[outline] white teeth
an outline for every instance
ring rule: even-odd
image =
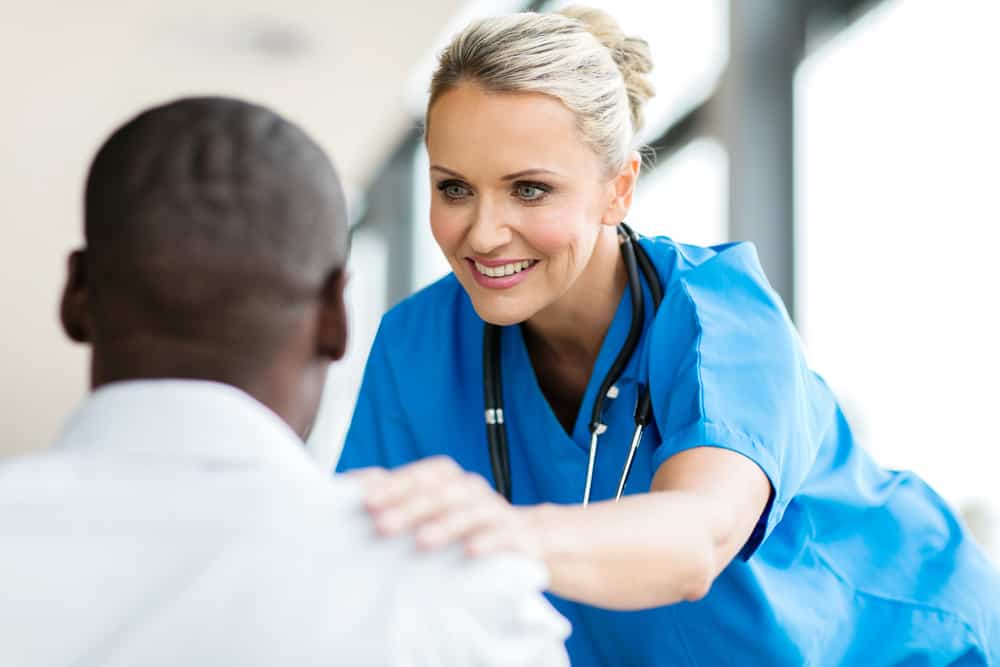
[[[535,262],[532,260],[525,260],[494,267],[489,267],[478,262],[475,263],[476,268],[480,273],[489,277],[502,277],[512,275],[521,271],[531,266]]]

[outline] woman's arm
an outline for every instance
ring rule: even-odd
[[[769,499],[770,483],[755,463],[739,454],[719,448],[699,447],[677,454],[663,463],[655,475],[650,493],[630,496],[619,502],[600,502],[587,507],[554,505],[512,507],[478,475],[464,473],[452,460],[440,457],[412,464],[391,472],[370,470],[358,474],[366,488],[366,503],[382,533],[390,534],[414,530],[418,545],[430,549],[460,540],[472,555],[514,550],[543,559],[551,574],[550,590],[560,596],[599,606],[618,609],[640,609],[703,597],[716,577],[748,540]]]
[[[625,497],[619,502],[609,501],[593,504],[588,507],[547,505],[525,508],[532,531],[540,537],[541,553],[551,573],[550,590],[561,596],[599,606],[616,609],[640,609],[704,597],[716,577],[737,554],[749,538],[769,500],[770,484],[761,469],[746,457],[728,450],[712,447],[701,447],[684,451],[663,463],[654,477],[651,492]]]

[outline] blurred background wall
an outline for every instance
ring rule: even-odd
[[[592,0],[652,44],[658,93],[647,112],[651,165],[643,177],[630,221],[642,232],[705,244],[738,239],[755,240],[769,275],[800,327],[812,363],[840,396],[863,443],[887,466],[915,469],[964,512],[986,542],[1000,548],[1000,440],[993,417],[1000,401],[1000,269],[994,255],[1000,236],[998,188],[1000,96],[995,92],[1000,4],[993,0]],[[65,342],[55,318],[66,253],[81,242],[81,190],[88,159],[111,130],[141,108],[182,94],[232,94],[263,102],[296,119],[331,152],[348,187],[354,231],[350,292],[353,335],[347,359],[331,371],[329,392],[309,446],[324,467],[335,463],[372,338],[383,310],[448,270],[427,230],[427,169],[419,128],[435,51],[473,17],[523,9],[549,11],[565,2],[426,0],[420,2],[273,0],[34,2],[3,0],[0,27],[0,151],[0,213],[5,231],[0,272],[4,325],[0,334],[0,456],[45,447],[86,388],[85,350]]]

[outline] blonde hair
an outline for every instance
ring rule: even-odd
[[[646,76],[653,67],[648,44],[641,38],[626,36],[613,18],[601,10],[578,6],[572,6],[554,14],[519,13],[489,18],[473,22],[454,38],[441,54],[431,84],[428,112],[441,95],[465,81],[474,82],[490,92],[531,92],[545,94],[557,99],[576,115],[578,127],[584,139],[610,170],[617,170],[626,162],[643,122],[643,106],[655,93]]]

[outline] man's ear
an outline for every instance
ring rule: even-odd
[[[345,354],[348,335],[348,327],[346,307],[344,293],[347,281],[347,275],[345,269],[338,269],[329,275],[321,291],[320,298],[320,311],[318,333],[318,350],[321,355],[333,361],[340,360]]]
[[[63,291],[60,308],[60,319],[66,335],[72,340],[79,343],[87,343],[92,342],[92,334],[90,322],[88,280],[86,265],[86,252],[84,248],[73,252],[68,256],[66,281]]]
[[[612,198],[602,221],[606,225],[615,226],[624,220],[631,206],[635,189],[641,166],[641,158],[637,152],[633,152],[623,166],[614,177],[610,184],[612,189]]]

